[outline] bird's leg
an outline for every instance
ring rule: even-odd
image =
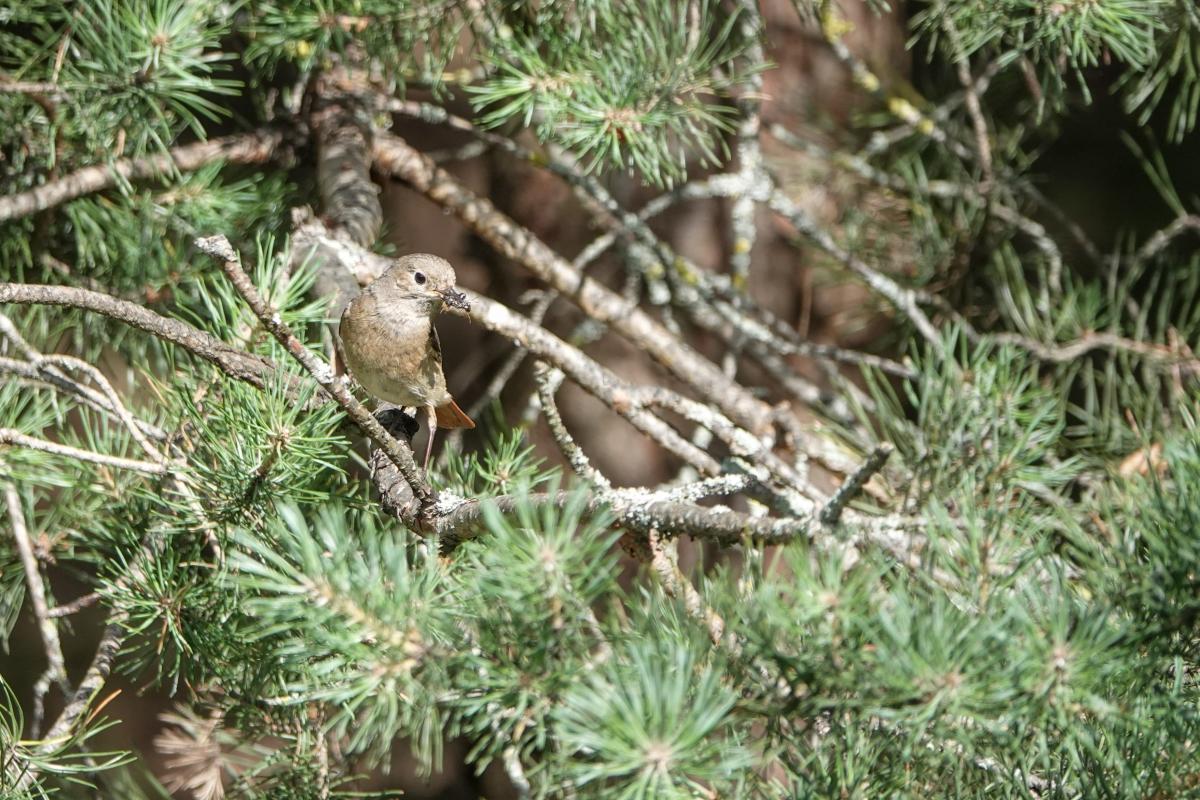
[[[424,469],[427,473],[432,451],[435,435],[437,428],[436,410],[434,405],[429,405],[425,407],[428,425],[428,436],[424,464]]]

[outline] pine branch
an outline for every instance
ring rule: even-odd
[[[101,293],[72,287],[8,283],[0,283],[0,303],[66,306],[95,312],[124,323],[179,346],[218,367],[230,377],[264,390],[270,386],[277,368],[270,359],[236,349],[209,334],[181,321],[162,316],[139,305]]]
[[[251,133],[236,135],[178,147],[164,154],[137,159],[119,159],[111,164],[86,167],[31,190],[0,198],[0,222],[25,217],[86,195],[116,186],[121,181],[153,179],[177,172],[190,172],[217,161],[241,164],[260,164],[272,159],[285,139],[281,130],[262,129]]]

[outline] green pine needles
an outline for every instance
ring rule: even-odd
[[[790,5],[733,0],[34,0],[0,5],[0,799],[393,797],[410,771],[515,798],[1200,798],[1200,186],[1191,161],[1200,102],[1200,14],[1190,0],[798,0]],[[478,429],[442,433],[430,475],[411,467],[403,424],[380,433],[347,397],[368,400],[337,358],[337,311],[398,252],[446,248],[471,296],[470,343],[445,338],[447,378]],[[196,239],[227,236],[235,256],[203,254]],[[906,41],[907,56],[871,44]]]

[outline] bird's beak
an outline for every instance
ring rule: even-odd
[[[469,302],[464,294],[453,289],[449,289],[442,292],[443,301],[449,306],[460,309],[464,311],[470,311]]]

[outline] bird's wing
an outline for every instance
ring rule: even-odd
[[[440,369],[442,365],[442,351],[438,334],[436,328],[431,322],[429,327],[430,331],[429,344],[429,351],[432,358]]]

